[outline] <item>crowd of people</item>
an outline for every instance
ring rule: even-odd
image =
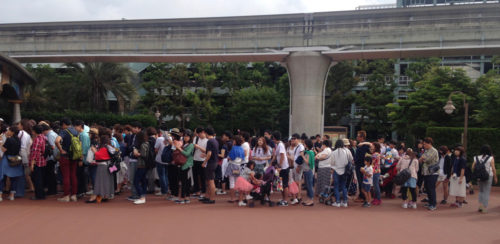
[[[0,202],[5,194],[11,202],[17,197],[23,197],[26,190],[34,192],[32,200],[44,200],[49,195],[63,194],[57,200],[63,202],[75,202],[82,198],[86,203],[100,203],[108,201],[125,192],[131,192],[127,199],[138,205],[146,203],[146,195],[151,194],[179,204],[190,204],[193,198],[204,204],[215,204],[216,195],[229,195],[229,202],[242,206],[254,206],[255,201],[265,204],[282,206],[299,205],[310,207],[319,202],[340,208],[358,203],[365,207],[381,205],[383,194],[387,198],[402,197],[402,208],[416,209],[420,195],[427,196],[421,201],[428,210],[435,210],[439,206],[435,189],[442,186],[443,198],[440,204],[459,208],[466,204],[467,188],[473,192],[471,180],[477,180],[479,188],[479,212],[486,213],[492,184],[498,182],[492,150],[487,144],[482,147],[480,155],[474,156],[473,166],[468,168],[464,148],[459,145],[452,148],[445,146],[435,147],[432,138],[426,138],[420,141],[415,149],[409,148],[404,143],[386,142],[383,135],[374,142],[366,142],[366,131],[358,131],[356,140],[340,139],[333,143],[328,136],[297,134],[285,139],[277,132],[266,131],[263,136],[253,136],[243,131],[224,131],[219,137],[212,128],[197,128],[193,131],[188,129],[143,127],[137,122],[126,125],[115,125],[111,128],[96,124],[86,125],[83,121],[64,118],[57,122],[25,120],[10,126],[0,121],[0,183]],[[470,176],[470,169],[483,172],[481,179]],[[273,192],[280,192],[280,200],[276,203],[271,200]]]

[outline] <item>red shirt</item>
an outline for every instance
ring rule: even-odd
[[[46,162],[44,155],[46,143],[45,137],[42,133],[35,138],[31,147],[29,160],[29,164],[31,167],[32,162],[35,161],[35,165],[38,167],[45,167],[47,163]]]
[[[106,147],[102,147],[98,149],[98,150],[95,154],[95,160],[98,161],[106,161],[111,159],[111,158]]]
[[[380,167],[380,161],[381,157],[379,153],[374,153],[372,156],[372,167],[373,165],[374,174],[379,173],[381,172]]]

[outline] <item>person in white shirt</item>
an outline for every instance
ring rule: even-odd
[[[370,207],[371,205],[370,203],[372,199],[371,200],[371,195],[370,190],[373,184],[373,175],[372,158],[371,156],[367,156],[364,161],[365,165],[365,167],[360,169],[363,175],[363,183],[362,191],[365,196],[365,203],[364,201],[363,207]]]
[[[156,141],[154,146],[156,155],[155,159],[156,163],[156,168],[159,180],[160,186],[160,192],[155,193],[156,196],[159,196],[166,195],[168,191],[168,176],[167,172],[168,164],[170,162],[163,162],[161,157],[164,150],[166,146],[170,146],[172,142],[170,136],[168,142],[165,141],[165,133],[164,131],[160,131],[160,133]]]
[[[31,133],[32,129],[31,129],[33,126],[29,120],[25,119],[24,119],[19,123],[17,125],[18,127],[20,131],[19,130],[18,137],[21,142],[21,149],[20,154],[24,168],[25,180],[29,190],[34,192],[34,186],[31,179],[31,171],[29,166],[28,168],[29,160],[29,153],[31,146],[32,142]]]
[[[332,153],[332,168],[334,171],[333,175],[334,181],[334,190],[336,202],[331,205],[337,207],[344,206],[342,207],[347,207],[347,200],[348,200],[346,183],[347,179],[345,172],[345,168],[349,162],[353,162],[353,157],[350,151],[346,148],[344,146],[343,140],[338,139],[335,144],[335,149]],[[342,202],[340,196],[340,190],[342,190]]]
[[[487,211],[490,195],[492,183],[498,184],[497,171],[495,165],[495,161],[492,155],[492,151],[490,145],[483,145],[480,150],[480,155],[475,156],[472,168],[473,170],[478,163],[484,164],[486,171],[489,176],[488,180],[482,181],[478,181],[479,189],[479,194],[478,199],[479,203],[479,207],[478,211],[481,213],[487,213]]]
[[[300,143],[300,135],[298,134],[293,134],[291,138],[290,145],[287,156],[294,166],[293,174],[293,179],[296,183],[299,189],[299,191],[295,198],[291,201],[291,204],[294,205],[299,203],[301,199],[302,180],[303,170],[303,166],[302,168],[303,161],[301,155],[301,153],[305,150],[304,146]]]
[[[330,185],[331,181],[331,153],[332,153],[330,140],[324,140],[322,143],[321,152],[316,155],[315,160],[319,160],[318,165],[316,192],[317,195],[325,194],[325,190],[326,191]]]
[[[286,154],[286,150],[284,144],[281,140],[281,133],[277,131],[275,132],[274,132],[272,136],[275,143],[276,144],[275,157],[277,161],[277,164],[279,168],[279,174],[282,180],[283,187],[282,198],[278,204],[280,206],[288,206],[288,202],[285,200],[288,195],[289,170],[289,166],[288,161]]]
[[[250,134],[247,132],[241,132],[241,135],[244,140],[243,144],[241,146],[243,149],[245,153],[245,158],[243,163],[245,164],[249,162],[250,150],[250,146],[249,142],[250,138]]]
[[[264,137],[260,137],[257,142],[257,146],[253,149],[251,157],[253,161],[255,161],[256,165],[255,170],[254,168],[255,173],[259,173],[263,174],[264,173],[264,169],[271,158],[272,156],[272,148],[268,146]]]
[[[204,171],[202,165],[206,158],[206,148],[208,140],[206,137],[206,134],[203,128],[197,128],[196,131],[197,136],[195,137],[193,141],[195,149],[193,160],[193,166],[192,171],[193,169],[194,187],[193,192],[194,192],[193,196],[200,197],[206,192],[206,183]]]

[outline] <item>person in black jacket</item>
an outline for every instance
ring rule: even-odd
[[[366,154],[369,153],[370,147],[370,143],[366,141],[366,131],[358,131],[357,136],[358,145],[356,151],[354,158],[355,163],[355,167],[359,192],[361,192],[363,180],[363,175],[360,169],[364,167],[364,159]],[[358,199],[355,201],[359,202],[364,201],[364,196],[363,194],[359,194]]]
[[[451,156],[452,154],[448,148],[447,146],[441,146],[439,149],[439,153],[440,157],[439,162],[440,167],[438,179],[436,186],[436,190],[438,188],[441,183],[443,187],[443,200],[439,203],[442,204],[447,204],[447,200],[449,195],[449,180],[451,176],[452,164],[452,160]]]

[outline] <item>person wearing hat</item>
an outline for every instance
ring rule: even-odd
[[[180,199],[175,202],[181,204],[186,204],[190,203],[189,197],[190,195],[191,180],[188,176],[189,171],[193,165],[193,156],[194,146],[192,142],[193,138],[193,134],[191,130],[187,129],[184,132],[183,140],[183,144],[185,144],[181,146],[174,143],[175,150],[179,150],[187,159],[185,164],[181,166],[180,171],[180,178],[182,186]]]

